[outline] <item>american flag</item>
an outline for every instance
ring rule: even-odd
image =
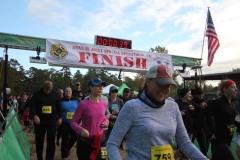
[[[211,15],[210,11],[208,8],[207,21],[207,28],[206,26],[205,36],[208,37],[208,61],[207,63],[209,67],[212,64],[214,56],[216,52],[220,45],[217,34],[215,30],[215,29]]]

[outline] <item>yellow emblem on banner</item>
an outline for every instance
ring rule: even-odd
[[[52,112],[52,106],[43,106],[42,109],[42,113],[45,114],[51,114]]]
[[[55,44],[57,45],[52,45],[51,47],[50,54],[55,58],[61,59],[65,57],[68,53],[67,49],[61,44]]]
[[[74,114],[74,112],[67,112],[66,117],[66,119],[72,119]]]
[[[171,146],[172,145],[167,145],[163,146],[152,146],[151,149],[151,160],[174,160],[173,150]]]

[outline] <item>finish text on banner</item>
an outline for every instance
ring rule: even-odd
[[[52,39],[47,39],[46,44],[46,55],[47,61],[49,65],[64,66],[80,68],[95,68],[102,69],[115,70],[124,69],[125,71],[134,72],[141,71],[146,72],[152,65],[157,64],[162,64],[167,66],[173,70],[172,56],[170,55],[158,53],[149,52],[133,50],[96,45],[80,43],[67,41],[63,41]]]

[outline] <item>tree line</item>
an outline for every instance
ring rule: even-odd
[[[94,77],[98,77],[105,81],[108,84],[114,84],[120,86],[124,82],[131,88],[139,92],[139,89],[143,84],[145,77],[146,76],[138,72],[135,77],[131,78],[127,76],[124,76],[124,79],[119,79],[118,74],[114,74],[107,70],[95,69],[89,69],[86,74],[83,75],[81,72],[81,68],[74,73],[71,72],[69,67],[63,67],[59,70],[53,69],[55,68],[44,69],[32,67],[27,70],[25,70],[21,64],[15,59],[10,59],[8,63],[8,67],[7,69],[8,73],[7,82],[12,94],[20,95],[23,91],[30,95],[41,88],[45,80],[49,80],[53,82],[55,91],[60,88],[63,89],[68,86],[73,87],[75,82],[78,81],[81,83],[82,89],[84,93],[88,93],[87,81]],[[4,61],[2,58],[0,61],[0,90],[3,91],[4,69]],[[149,52],[156,52],[164,54],[168,54],[168,50],[165,49],[165,47],[157,46],[154,48],[150,48]],[[170,94],[172,95],[176,95],[176,89],[178,88],[182,88],[183,84],[176,81],[176,77],[179,75],[176,71],[173,75],[178,87],[176,88],[172,88]],[[212,85],[208,85],[203,81],[203,88],[205,92],[216,91],[218,87],[213,87]],[[190,88],[195,88],[195,81],[188,81],[185,83],[185,87]]]
[[[68,86],[73,87],[76,81],[79,81],[81,84],[83,92],[86,93],[88,92],[88,88],[87,83],[90,79],[94,77],[98,77],[105,81],[108,85],[112,83],[118,86],[120,86],[123,82],[127,84],[131,89],[138,90],[141,85],[143,81],[144,77],[143,75],[139,74],[133,79],[129,77],[125,77],[123,80],[118,78],[118,74],[114,74],[109,71],[105,70],[93,69],[89,69],[86,74],[83,75],[81,72],[81,69],[77,70],[74,74],[71,72],[69,67],[63,67],[59,70],[53,69],[55,68],[44,69],[32,67],[27,70],[25,70],[21,64],[15,59],[10,59],[8,62],[7,72],[8,72],[7,82],[8,86],[11,90],[11,94],[20,95],[23,91],[30,95],[41,88],[45,80],[49,80],[53,82],[55,90],[59,89],[63,89]],[[4,60],[0,60],[0,90],[3,91],[4,71]]]
[[[7,68],[8,74],[8,86],[11,90],[11,94],[20,95],[23,91],[30,95],[41,88],[45,80],[49,80],[53,82],[55,90],[59,89],[63,89],[68,86],[73,87],[76,81],[80,82],[84,93],[88,93],[88,88],[87,83],[90,79],[94,77],[98,77],[105,81],[108,84],[114,84],[119,86],[123,83],[127,84],[131,88],[138,91],[143,84],[144,83],[145,75],[138,72],[135,77],[131,78],[125,75],[123,79],[119,79],[118,74],[114,74],[107,70],[89,69],[86,74],[83,75],[81,72],[81,69],[77,70],[74,74],[71,72],[69,67],[63,67],[59,70],[53,69],[55,68],[44,69],[32,67],[27,70],[26,71],[20,63],[14,59],[10,59],[8,63],[8,70]],[[0,90],[3,91],[4,69],[4,59],[0,63]],[[181,88],[183,84],[176,81],[177,73],[174,73],[174,78],[178,86],[179,87],[171,89],[171,94],[176,96],[176,89]],[[204,89],[206,92],[213,91],[217,91],[217,88],[210,85],[206,85],[204,81]],[[189,88],[194,88],[196,82],[192,81],[187,81],[185,85]]]

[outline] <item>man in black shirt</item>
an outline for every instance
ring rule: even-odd
[[[132,99],[128,96],[130,96],[130,89],[128,88],[124,88],[122,96],[119,97],[123,100],[124,104],[129,100]]]
[[[81,86],[81,84],[78,80],[75,84],[75,89],[73,89],[72,94],[73,96],[80,100],[83,98],[79,95],[82,93]]]
[[[42,89],[34,94],[32,97],[30,101],[30,117],[33,119],[34,127],[36,142],[36,151],[38,160],[42,160],[43,158],[43,154],[42,156],[43,150],[44,142],[46,131],[47,133],[47,145],[46,156],[46,160],[54,160],[55,147],[55,143],[56,129],[58,124],[59,126],[62,122],[61,115],[61,110],[60,99],[57,93],[53,91],[52,90],[53,86],[52,82],[48,81],[45,81],[45,82]]]

